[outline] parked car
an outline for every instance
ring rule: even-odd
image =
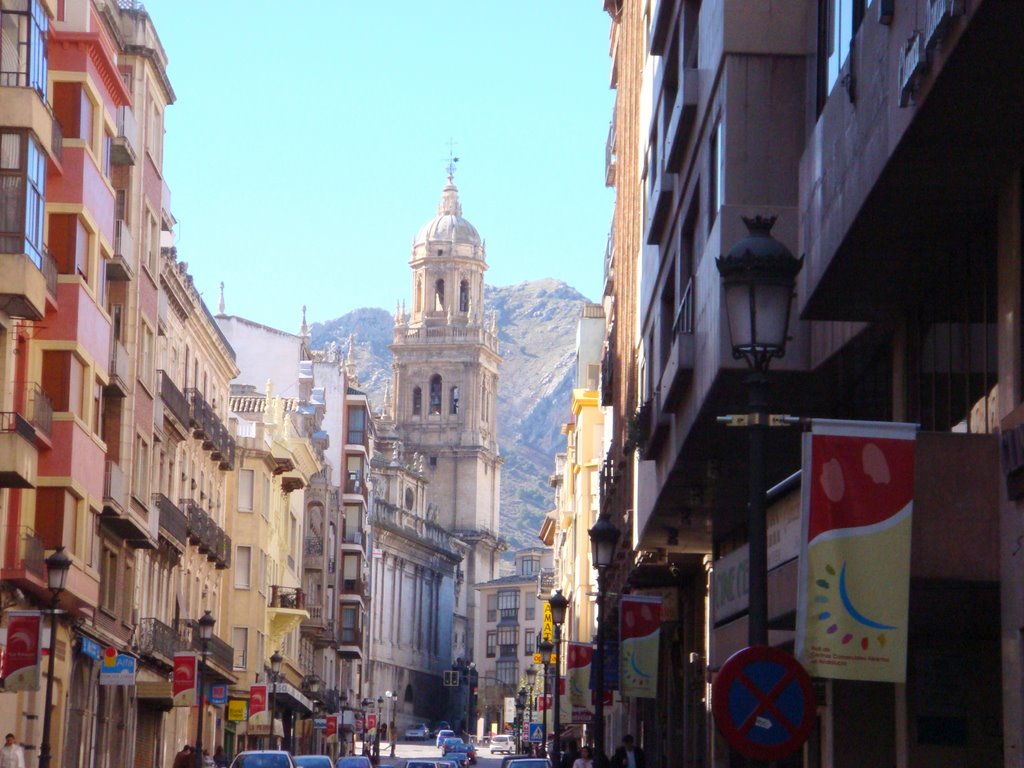
[[[439,729],[436,736],[436,747],[441,748],[443,744],[446,739],[454,736],[454,732],[450,729],[447,728],[443,729]]]
[[[297,767],[301,768],[334,768],[333,764],[330,757],[325,755],[303,755],[301,756],[296,756],[292,759]]]
[[[347,756],[339,758],[336,764],[335,768],[373,768],[370,759],[366,756],[360,754],[355,756]],[[384,768],[383,765],[378,768]]]
[[[511,754],[515,748],[514,740],[511,735],[503,734],[497,734],[491,737],[489,747],[491,754],[499,754],[497,753]]]
[[[297,768],[289,752],[274,750],[255,750],[253,751],[245,751],[237,754],[230,765],[230,768]]]
[[[405,732],[405,738],[408,740],[423,741],[427,739],[427,734],[428,730],[426,724],[420,724],[409,728]]]
[[[405,768],[438,768],[439,762],[427,760],[414,760],[410,759],[405,763]]]
[[[442,747],[442,754],[445,756],[465,753],[468,763],[476,764],[476,751],[474,746],[457,737],[452,737],[446,739]]]
[[[508,755],[503,758],[500,768],[551,768],[551,761],[545,757],[537,757],[521,754],[516,755]]]

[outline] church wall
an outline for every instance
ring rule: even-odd
[[[301,340],[298,336],[232,316],[217,315],[218,325],[236,352],[236,361],[241,373],[235,383],[254,385],[257,392],[265,393],[267,379],[273,381],[276,395],[283,397],[298,397],[298,377]]]

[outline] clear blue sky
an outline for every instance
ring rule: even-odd
[[[360,306],[390,309],[410,294],[409,254],[413,235],[435,212],[445,180],[449,137],[453,140],[463,212],[488,242],[489,284],[502,285],[545,277],[562,278],[592,299],[598,299],[614,195],[604,187],[604,146],[615,92],[609,90],[608,17],[598,0],[463,0],[417,1],[313,0],[303,3],[230,0],[144,0],[169,58],[168,72],[178,100],[166,117],[165,174],[172,191],[172,210],[179,223],[176,244],[212,311],[216,311],[220,281],[226,283],[226,312],[286,330],[298,330],[303,303],[310,322],[331,319]]]

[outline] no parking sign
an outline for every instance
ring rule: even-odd
[[[765,646],[752,646],[737,652],[722,666],[712,685],[712,708],[717,725],[730,745],[745,756],[766,761],[779,760],[794,752],[807,740],[815,719],[815,701],[810,678],[801,665],[789,654],[781,650]]]

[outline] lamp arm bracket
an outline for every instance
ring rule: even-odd
[[[729,427],[751,427],[755,426],[782,427],[800,425],[804,422],[802,418],[784,414],[772,414],[750,413],[748,414],[732,414],[715,417],[717,422]]]

